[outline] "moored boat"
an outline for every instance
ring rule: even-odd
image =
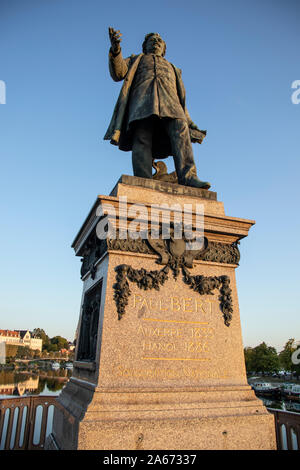
[[[257,395],[270,396],[276,396],[280,395],[280,391],[278,387],[274,386],[270,383],[266,382],[257,382],[251,385]]]
[[[291,390],[291,394],[290,398],[291,400],[300,401],[300,385],[295,385],[297,384],[293,385],[292,389]]]
[[[281,385],[281,389],[282,395],[288,398],[291,396],[291,392],[294,384],[290,383],[284,383]]]

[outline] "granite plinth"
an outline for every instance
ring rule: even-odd
[[[119,179],[116,185],[111,192],[109,196],[116,196],[118,192],[118,186],[121,184],[125,185],[150,189],[164,193],[175,195],[183,195],[212,200],[217,201],[217,193],[215,192],[199,188],[190,187],[174,183],[166,182],[161,180],[157,180],[139,177],[128,175],[122,175]]]
[[[63,449],[276,449],[274,418],[257,398],[247,382],[244,359],[235,272],[237,266],[234,262],[195,260],[189,271],[193,279],[229,279],[231,292],[232,320],[226,323],[221,301],[222,287],[217,284],[209,294],[195,290],[187,282],[182,269],[178,274],[170,267],[164,283],[145,290],[134,278],[119,280],[120,292],[116,297],[117,271],[121,265],[129,266],[132,272],[147,272],[154,276],[166,266],[158,264],[157,252],[128,251],[128,244],[108,244],[105,250],[98,252],[98,259],[84,276],[84,288],[79,327],[79,337],[75,354],[79,355],[86,306],[84,302],[86,295],[99,286],[101,298],[94,357],[86,361],[75,361],[73,375],[59,397],[59,407],[55,410],[53,434],[49,441],[49,448],[54,448],[54,444]],[[150,186],[134,185],[133,179],[123,177],[111,195],[99,197],[73,244],[76,253],[80,256],[92,256],[86,249],[86,241],[96,226],[95,209],[105,200],[118,207],[118,196],[128,195],[128,201],[148,204],[167,201],[170,205],[179,201],[193,205],[198,201],[204,204],[204,234],[211,240],[216,240],[224,245],[235,243],[247,235],[253,221],[225,216],[223,204],[216,200],[184,193],[165,193]],[[122,315],[118,314],[117,298],[119,294],[125,306]],[[116,227],[121,221],[117,216]]]

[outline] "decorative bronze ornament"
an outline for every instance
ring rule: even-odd
[[[142,269],[135,269],[128,265],[120,265],[115,268],[117,281],[114,285],[114,298],[117,308],[119,321],[125,313],[125,309],[128,304],[128,299],[131,293],[128,280],[137,284],[140,289],[147,290],[151,289],[160,290],[160,288],[168,279],[168,275],[171,269],[175,279],[177,279],[181,271],[183,275],[183,281],[192,289],[202,295],[213,295],[214,289],[219,289],[220,293],[219,299],[220,303],[220,308],[223,314],[225,326],[229,326],[232,318],[233,308],[230,284],[230,279],[227,275],[219,276],[207,277],[200,275],[192,276],[187,268],[192,267],[192,263],[194,258],[198,252],[194,250],[186,250],[186,245],[183,239],[175,240],[171,238],[168,240],[147,240],[152,247],[160,256],[158,263],[166,265],[161,270],[149,271]],[[208,243],[205,237],[204,247],[199,251],[203,252],[207,249]],[[186,252],[191,251],[191,253]]]
[[[95,361],[98,332],[99,314],[101,302],[102,281],[98,281],[85,295],[82,310],[82,317],[80,331],[78,352],[76,361]]]
[[[185,238],[176,239],[172,236],[168,239],[152,239],[150,236],[147,241],[154,251],[160,255],[160,260],[156,262],[160,264],[169,264],[172,268],[172,269],[178,273],[178,269],[182,266],[193,267],[193,261],[200,253],[204,254],[208,248],[208,241],[206,237],[201,238],[202,245],[203,246],[199,245],[199,249],[193,250],[188,248],[188,243]]]

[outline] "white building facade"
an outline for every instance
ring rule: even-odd
[[[5,342],[7,345],[26,346],[33,350],[37,350],[42,351],[42,339],[35,337],[31,331],[27,330],[0,330],[0,338],[1,342]]]

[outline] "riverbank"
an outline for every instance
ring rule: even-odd
[[[289,375],[283,376],[285,377],[281,377],[263,376],[257,375],[255,376],[249,376],[247,377],[248,381],[249,384],[254,382],[265,383],[265,382],[274,384],[279,383],[277,384],[289,383],[296,384],[300,384],[300,376],[298,379]]]
[[[0,364],[0,371],[18,371],[47,370],[52,369],[53,363],[58,363],[61,369],[63,369],[67,366],[65,365],[73,362],[68,359],[64,358],[65,359],[40,359],[20,360],[18,359],[14,361],[10,361],[4,364]]]

